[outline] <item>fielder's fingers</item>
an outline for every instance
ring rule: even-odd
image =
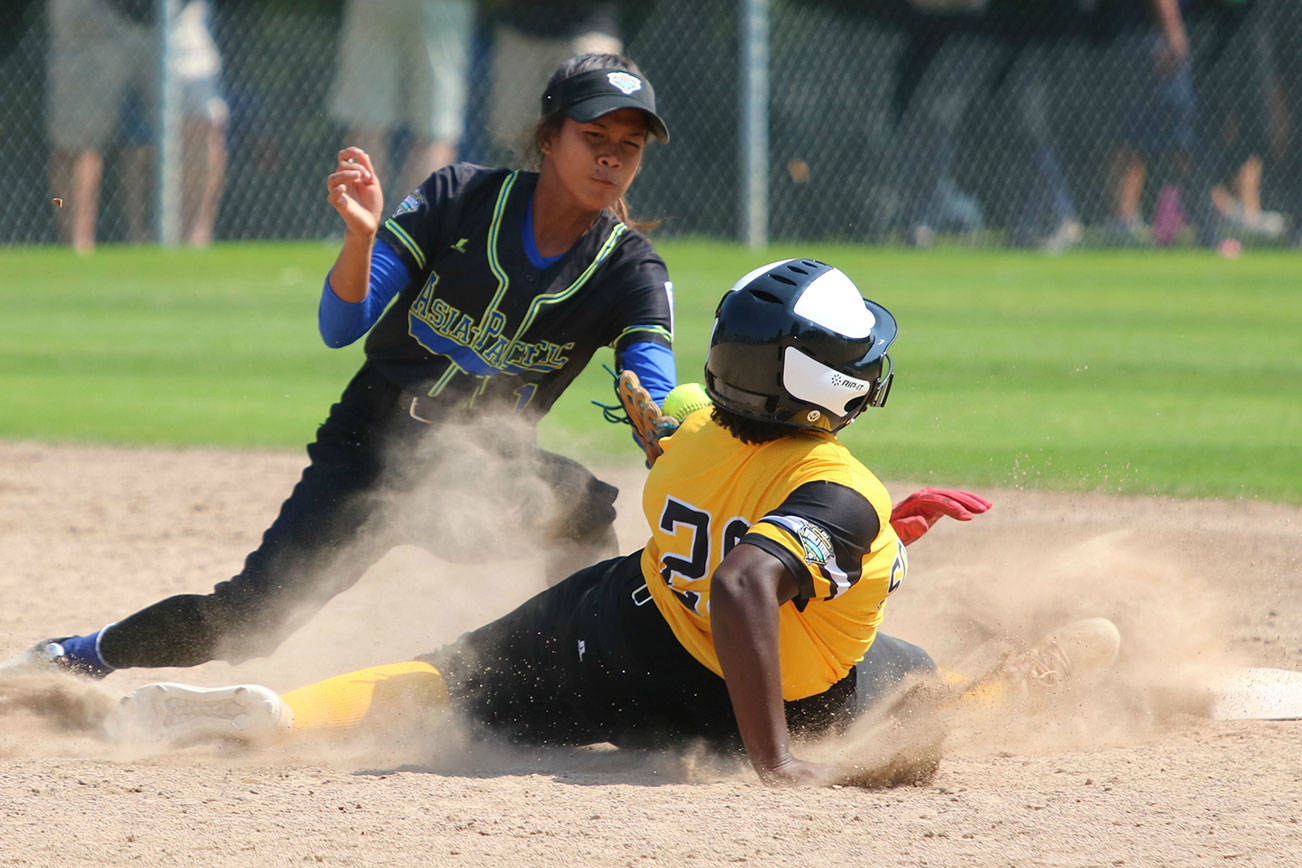
[[[352,171],[356,172],[365,179],[373,178],[373,172],[368,163],[364,163],[359,160],[341,160],[337,163],[336,172]]]
[[[344,149],[339,152],[339,161],[341,164],[348,163],[352,163],[360,165],[374,177],[374,167],[368,153],[360,148],[355,146],[351,146]]]
[[[349,168],[337,171],[328,176],[327,181],[327,185],[330,190],[342,184],[349,183],[356,185],[364,182],[364,172],[357,168]]]
[[[346,187],[341,184],[331,188],[328,197],[328,202],[342,214],[348,209],[351,203],[351,198],[348,196]]]
[[[346,174],[350,173],[356,176],[360,180],[365,181],[373,177],[372,173],[365,167],[359,163],[341,163],[337,166],[334,174]]]

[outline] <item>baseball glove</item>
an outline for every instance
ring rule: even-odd
[[[615,381],[616,394],[626,417],[621,419],[632,426],[635,439],[644,451],[649,468],[663,452],[658,441],[674,432],[680,423],[676,418],[662,414],[661,410],[640,382],[636,374],[630,370],[623,370]]]

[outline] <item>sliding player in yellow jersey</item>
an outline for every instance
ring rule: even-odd
[[[935,669],[922,649],[879,632],[887,597],[906,577],[908,563],[885,487],[835,436],[863,411],[884,405],[894,376],[888,350],[897,335],[896,320],[884,307],[864,299],[846,274],[821,262],[801,259],[771,264],[744,276],[720,301],[710,343],[704,384],[714,406],[694,412],[668,437],[647,481],[642,502],[652,534],[644,550],[581,570],[508,614],[421,659],[339,676],[280,696],[256,685],[206,690],[175,685],[148,685],[125,698],[114,724],[126,733],[169,739],[220,734],[248,737],[380,725],[412,708],[449,706],[491,733],[524,743],[654,747],[692,739],[744,751],[763,780],[776,783],[825,783],[839,780],[839,771],[802,761],[790,752],[790,731],[818,734],[848,722],[908,671]],[[894,511],[897,526],[911,541],[943,514],[965,519],[990,505],[967,492],[924,492],[907,499]]]

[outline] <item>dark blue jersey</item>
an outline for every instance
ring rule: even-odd
[[[672,344],[671,290],[665,265],[647,239],[606,211],[562,258],[540,269],[528,257],[520,231],[537,181],[537,174],[457,164],[436,172],[398,207],[378,234],[396,252],[413,278],[369,334],[366,346],[367,359],[387,377],[426,402],[449,407],[492,404],[544,414],[600,347],[621,349],[633,343]]]

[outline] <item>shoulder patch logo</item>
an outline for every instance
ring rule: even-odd
[[[642,85],[641,81],[636,77],[626,72],[620,71],[608,73],[607,78],[611,85],[626,95],[629,95],[641,89]]]
[[[413,193],[404,198],[392,215],[394,217],[414,211],[419,207],[420,201],[416,194]]]
[[[829,533],[822,527],[806,520],[801,519],[798,526],[797,535],[802,547],[806,561],[815,565],[823,565],[833,558],[834,554],[832,541]]]

